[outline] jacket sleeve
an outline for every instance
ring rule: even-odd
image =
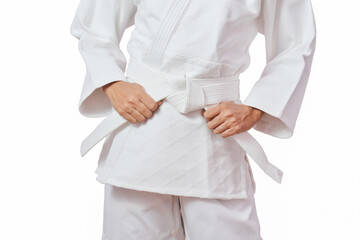
[[[311,0],[263,0],[261,10],[258,19],[258,32],[264,35],[265,39],[266,53],[266,65],[260,77],[255,83],[243,103],[250,106],[263,110],[264,113],[260,119],[253,127],[255,130],[280,138],[288,138],[292,136],[303,99],[311,68],[316,42],[316,29]]]
[[[78,107],[81,114],[87,117],[102,117],[110,113],[112,109],[111,102],[101,88],[108,83],[119,80],[126,80],[124,74],[127,62],[124,54],[119,47],[120,41],[125,30],[134,24],[134,16],[137,9],[132,0],[81,0],[78,6],[70,28],[70,33],[78,39],[78,49],[85,63],[86,68],[86,72]]]

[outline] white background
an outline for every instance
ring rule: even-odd
[[[95,170],[101,145],[99,144],[82,159],[79,152],[80,142],[97,124],[101,119],[89,119],[80,115],[77,108],[86,67],[77,49],[77,39],[70,35],[70,25],[79,1],[24,0],[20,1],[0,1],[0,71],[1,91],[0,98],[1,116],[0,120],[1,150],[0,239],[77,240],[100,240],[102,228],[103,185],[95,180]],[[360,60],[359,9],[353,0],[333,1],[312,0],[317,26],[317,45],[307,90],[293,137],[285,140],[276,138],[250,130],[262,145],[271,162],[284,171],[283,183],[279,184],[268,177],[254,162],[250,160],[257,184],[255,195],[263,240],[279,240],[360,239],[358,228],[360,224],[360,198],[359,189],[360,181],[359,146]],[[250,68],[240,76],[242,101],[260,74],[265,62],[263,35],[258,35],[251,47],[252,62]],[[131,29],[126,30],[121,46],[127,57],[126,45]]]

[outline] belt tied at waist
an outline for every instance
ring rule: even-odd
[[[176,110],[184,114],[199,109],[207,109],[214,106],[223,101],[233,101],[236,103],[241,104],[239,89],[239,80],[237,75],[214,78],[189,78],[185,73],[182,77],[165,74],[149,68],[130,57],[128,64],[126,77],[128,82],[135,82],[143,86],[145,90],[156,102],[165,98]],[[283,171],[278,168],[268,161],[267,157],[262,147],[252,135],[246,131],[230,136],[241,146],[266,174],[279,183],[281,183]],[[82,141],[80,151],[82,157],[94,146],[114,130],[120,127],[125,127],[131,123],[120,115],[117,111],[113,111],[110,115],[100,122],[96,128]]]

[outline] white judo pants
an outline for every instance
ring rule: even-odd
[[[254,194],[249,194],[249,199],[236,199],[226,200],[179,196],[140,191],[118,187],[109,184],[105,184],[104,212],[102,240],[262,240],[260,233],[260,227],[255,204]]]

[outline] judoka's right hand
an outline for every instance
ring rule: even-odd
[[[123,117],[127,120],[132,123],[143,122],[148,118],[152,117],[152,112],[156,110],[162,103],[161,100],[157,102],[149,95],[146,93],[145,88],[141,85],[137,83],[133,83],[120,80],[106,84],[102,88],[103,90],[110,100],[112,105],[117,112]]]

